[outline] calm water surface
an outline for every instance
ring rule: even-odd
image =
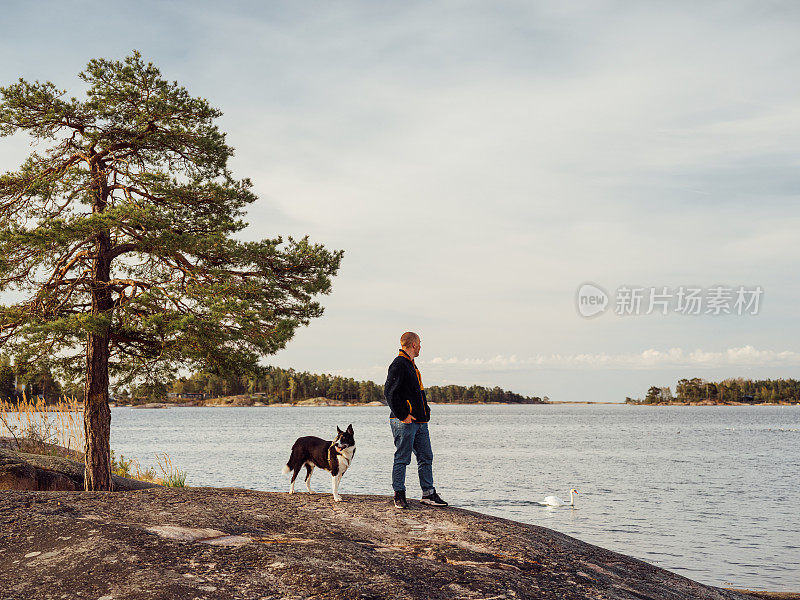
[[[778,591],[800,591],[800,407],[635,407],[622,405],[478,406],[440,406],[432,406],[431,433],[437,491],[453,505],[551,528],[583,540],[636,557],[704,583]],[[138,459],[143,466],[155,465],[154,453],[167,451],[192,486],[233,486],[272,491],[288,490],[288,480],[280,475],[294,440],[303,434],[333,439],[336,426],[354,425],[358,453],[340,488],[341,494],[390,494],[393,446],[385,407],[333,408],[206,408],[159,410],[112,409],[112,447],[116,453]],[[535,503],[550,494],[568,499],[571,486],[579,490],[575,509],[543,507]],[[420,497],[414,461],[406,477],[409,497]],[[317,471],[312,479],[316,491],[330,492],[330,476]]]

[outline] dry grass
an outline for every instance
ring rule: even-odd
[[[0,400],[0,443],[5,440],[7,445],[21,452],[64,457],[80,461],[84,460],[83,449],[85,445],[82,404],[75,399],[64,397],[54,404],[46,404],[42,398],[29,399],[24,396],[18,404]],[[154,468],[142,469],[136,459],[126,459],[121,454],[118,460],[112,450],[112,472],[117,475],[143,481],[147,481],[170,487],[185,487],[186,474],[176,468],[167,453],[156,453],[156,461],[159,473]]]
[[[74,398],[62,397],[56,404],[48,404],[41,398],[29,399],[24,396],[18,403],[11,403],[0,399],[0,436],[10,436],[17,450],[30,453],[61,456],[81,460],[83,456],[82,450],[85,444],[82,410],[82,405]]]
[[[156,483],[163,486],[170,487],[185,487],[186,473],[178,470],[167,453],[158,453],[155,455],[158,468],[161,473],[160,476],[152,466],[143,471],[137,459],[127,459],[121,454],[118,460],[112,453],[112,472],[117,475],[129,478]]]

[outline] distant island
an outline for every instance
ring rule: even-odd
[[[202,372],[171,380],[153,382],[130,386],[112,386],[111,395],[113,404],[139,406],[149,405],[214,406],[319,405],[369,405],[383,402],[383,386],[367,380],[357,380],[340,376],[302,372],[273,366],[269,366],[250,376],[224,375]],[[11,365],[9,360],[0,356],[0,398],[11,400],[24,395],[29,398],[42,397],[48,402],[54,402],[65,396],[83,401],[83,382],[64,383],[57,380],[49,369],[26,371]],[[480,404],[493,403],[516,404],[547,404],[548,397],[526,396],[497,387],[448,385],[425,387],[428,402],[444,404]]]
[[[167,401],[178,402],[192,401],[212,405],[236,403],[272,405],[298,404],[303,405],[363,405],[383,403],[383,386],[371,381],[324,374],[318,374],[274,367],[267,367],[255,377],[222,377],[206,373],[199,373],[170,382],[158,390],[146,389],[121,390],[115,397],[118,402],[128,399],[146,399],[150,401],[166,397]],[[545,404],[548,397],[526,396],[497,387],[447,385],[425,387],[428,402],[438,403],[461,404],[505,403],[512,404]]]
[[[753,380],[741,378],[731,378],[716,383],[699,378],[678,380],[676,388],[674,397],[669,387],[650,386],[644,399],[626,397],[625,403],[647,405],[757,405],[761,404],[780,405],[800,404],[800,381],[792,379],[779,379]]]

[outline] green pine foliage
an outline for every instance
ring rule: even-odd
[[[16,391],[16,375],[12,366],[6,365],[0,365],[0,401],[6,400],[7,401],[15,397]]]
[[[720,404],[729,403],[800,403],[800,380],[788,379],[779,379],[753,380],[741,378],[731,378],[716,383],[699,378],[684,379],[677,381],[675,398],[671,395],[668,388],[651,387],[643,400],[626,398],[626,403],[653,404],[675,402],[708,402]]]
[[[107,340],[110,375],[120,381],[166,375],[187,367],[239,373],[255,368],[259,358],[282,349],[298,327],[323,314],[315,295],[328,293],[342,256],[304,238],[241,242],[236,235],[245,228],[245,208],[256,200],[249,179],[235,179],[226,165],[233,152],[214,122],[222,113],[174,82],[165,81],[158,69],[136,52],[122,61],[92,60],[80,77],[87,86],[86,99],[69,98],[52,83],[23,81],[0,88],[0,135],[29,134],[37,148],[17,171],[0,176],[0,291],[20,293],[26,300],[0,307],[1,340],[20,361],[52,364],[73,379],[84,371],[87,334]]]
[[[263,395],[270,402],[289,402],[319,397],[356,403],[365,403],[383,400],[383,386],[370,381],[361,381],[340,376],[303,372],[275,367],[267,367],[257,376],[218,376],[208,373],[199,373],[173,381],[168,386],[169,391],[178,394],[194,394],[201,393],[207,398],[251,394]],[[516,403],[538,403],[543,401],[538,397],[528,397],[495,387],[447,385],[426,387],[426,394],[429,401],[439,403],[470,403],[493,402]],[[163,400],[163,396],[144,396],[151,400]]]
[[[86,489],[111,489],[110,470],[108,391],[110,381],[161,381],[184,369],[241,374],[256,369],[260,358],[283,348],[297,329],[323,313],[317,295],[329,293],[343,254],[304,239],[241,241],[247,207],[257,199],[249,179],[236,179],[227,166],[233,151],[214,122],[222,113],[175,82],[165,80],[158,69],[135,52],[121,61],[93,59],[79,76],[86,88],[85,99],[70,97],[53,83],[19,81],[0,89],[0,136],[27,135],[35,149],[17,170],[0,175],[0,292],[20,301],[0,306],[0,345],[30,369],[53,368],[73,385],[85,377]]]
[[[429,401],[440,403],[537,403],[543,403],[542,397],[534,396],[524,396],[514,392],[504,390],[496,386],[491,388],[475,385],[470,386],[448,385],[446,386],[432,386],[426,389],[426,394]]]
[[[303,372],[275,367],[266,367],[259,374],[252,376],[218,376],[208,373],[200,373],[173,381],[168,387],[170,392],[181,394],[192,393],[201,393],[207,398],[241,395],[259,395],[271,403],[297,401],[319,397],[350,402],[365,403],[383,399],[383,388],[371,381],[361,381],[340,376]]]

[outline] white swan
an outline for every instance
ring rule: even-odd
[[[545,497],[542,503],[544,505],[557,507],[564,506],[574,506],[574,495],[579,493],[576,489],[570,489],[570,501],[569,503],[556,496],[549,496]]]

